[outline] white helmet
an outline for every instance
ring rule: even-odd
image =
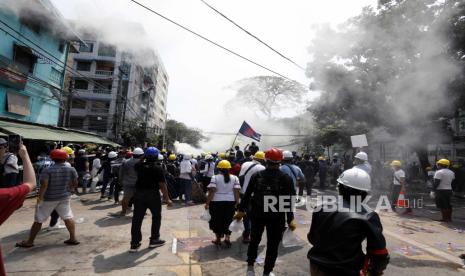
[[[161,154],[158,155],[158,160],[161,161],[165,160],[164,159],[164,156]]]
[[[360,152],[356,154],[355,157],[356,158],[364,161],[368,161],[368,157],[366,153],[364,152]]]
[[[213,156],[211,155],[206,155],[205,158],[205,160],[213,160]]]
[[[192,155],[190,154],[184,154],[183,156],[183,160],[190,160],[192,157]]]
[[[291,153],[293,152],[287,151],[283,151],[283,159],[285,160],[289,160],[294,158],[293,154]]]
[[[357,168],[353,168],[345,171],[341,174],[337,180],[338,183],[351,188],[367,192],[371,190],[371,179],[368,173],[361,169]]]
[[[139,156],[144,155],[144,153],[143,149],[138,147],[139,148],[135,148],[133,152],[133,155],[137,155]]]
[[[338,157],[340,155],[338,153],[334,153],[333,156],[334,157]]]
[[[110,151],[108,154],[108,158],[111,159],[115,158],[119,155],[114,151]]]

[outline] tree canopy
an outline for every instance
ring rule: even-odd
[[[200,129],[191,128],[187,126],[183,123],[175,120],[167,120],[165,130],[166,139],[166,143],[169,149],[173,145],[176,140],[182,143],[187,143],[195,147],[199,147],[200,141],[207,139],[202,133]]]

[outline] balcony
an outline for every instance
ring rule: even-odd
[[[101,108],[91,107],[89,111],[92,113],[103,114],[107,114],[109,113],[109,109],[107,108]]]
[[[75,89],[75,97],[84,99],[93,100],[97,100],[101,99],[103,100],[107,100],[111,99],[111,90],[96,89],[94,90],[98,90],[106,92],[107,93],[97,93],[92,90]]]
[[[96,70],[95,73],[95,75],[107,77],[109,77],[113,76],[114,71],[113,73],[113,71],[101,70]]]
[[[112,91],[109,89],[94,89],[92,90],[94,94],[111,94]]]

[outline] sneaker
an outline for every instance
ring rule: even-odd
[[[64,226],[63,226],[58,223],[53,226],[49,226],[47,229],[47,231],[51,231],[58,230],[64,228]]]
[[[149,246],[149,248],[156,248],[162,246],[166,243],[166,241],[158,239],[159,240],[151,240]]]
[[[138,251],[138,250],[141,246],[141,244],[139,243],[137,244],[132,244],[130,248],[129,252],[133,253]]]
[[[246,276],[255,276],[255,273],[253,265],[252,267],[248,267],[246,274]]]
[[[275,276],[275,274],[271,272],[268,274],[263,274],[263,276]]]

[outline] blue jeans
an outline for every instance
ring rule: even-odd
[[[182,194],[184,194],[185,199],[185,203],[186,202],[190,201],[192,192],[192,180],[185,179],[179,178],[180,184],[180,186],[182,190]]]
[[[88,172],[82,171],[80,172],[78,172],[78,178],[79,184],[82,188],[84,194],[85,193],[87,192],[88,182],[89,182],[88,180],[84,180],[84,177],[87,173],[88,175]]]

